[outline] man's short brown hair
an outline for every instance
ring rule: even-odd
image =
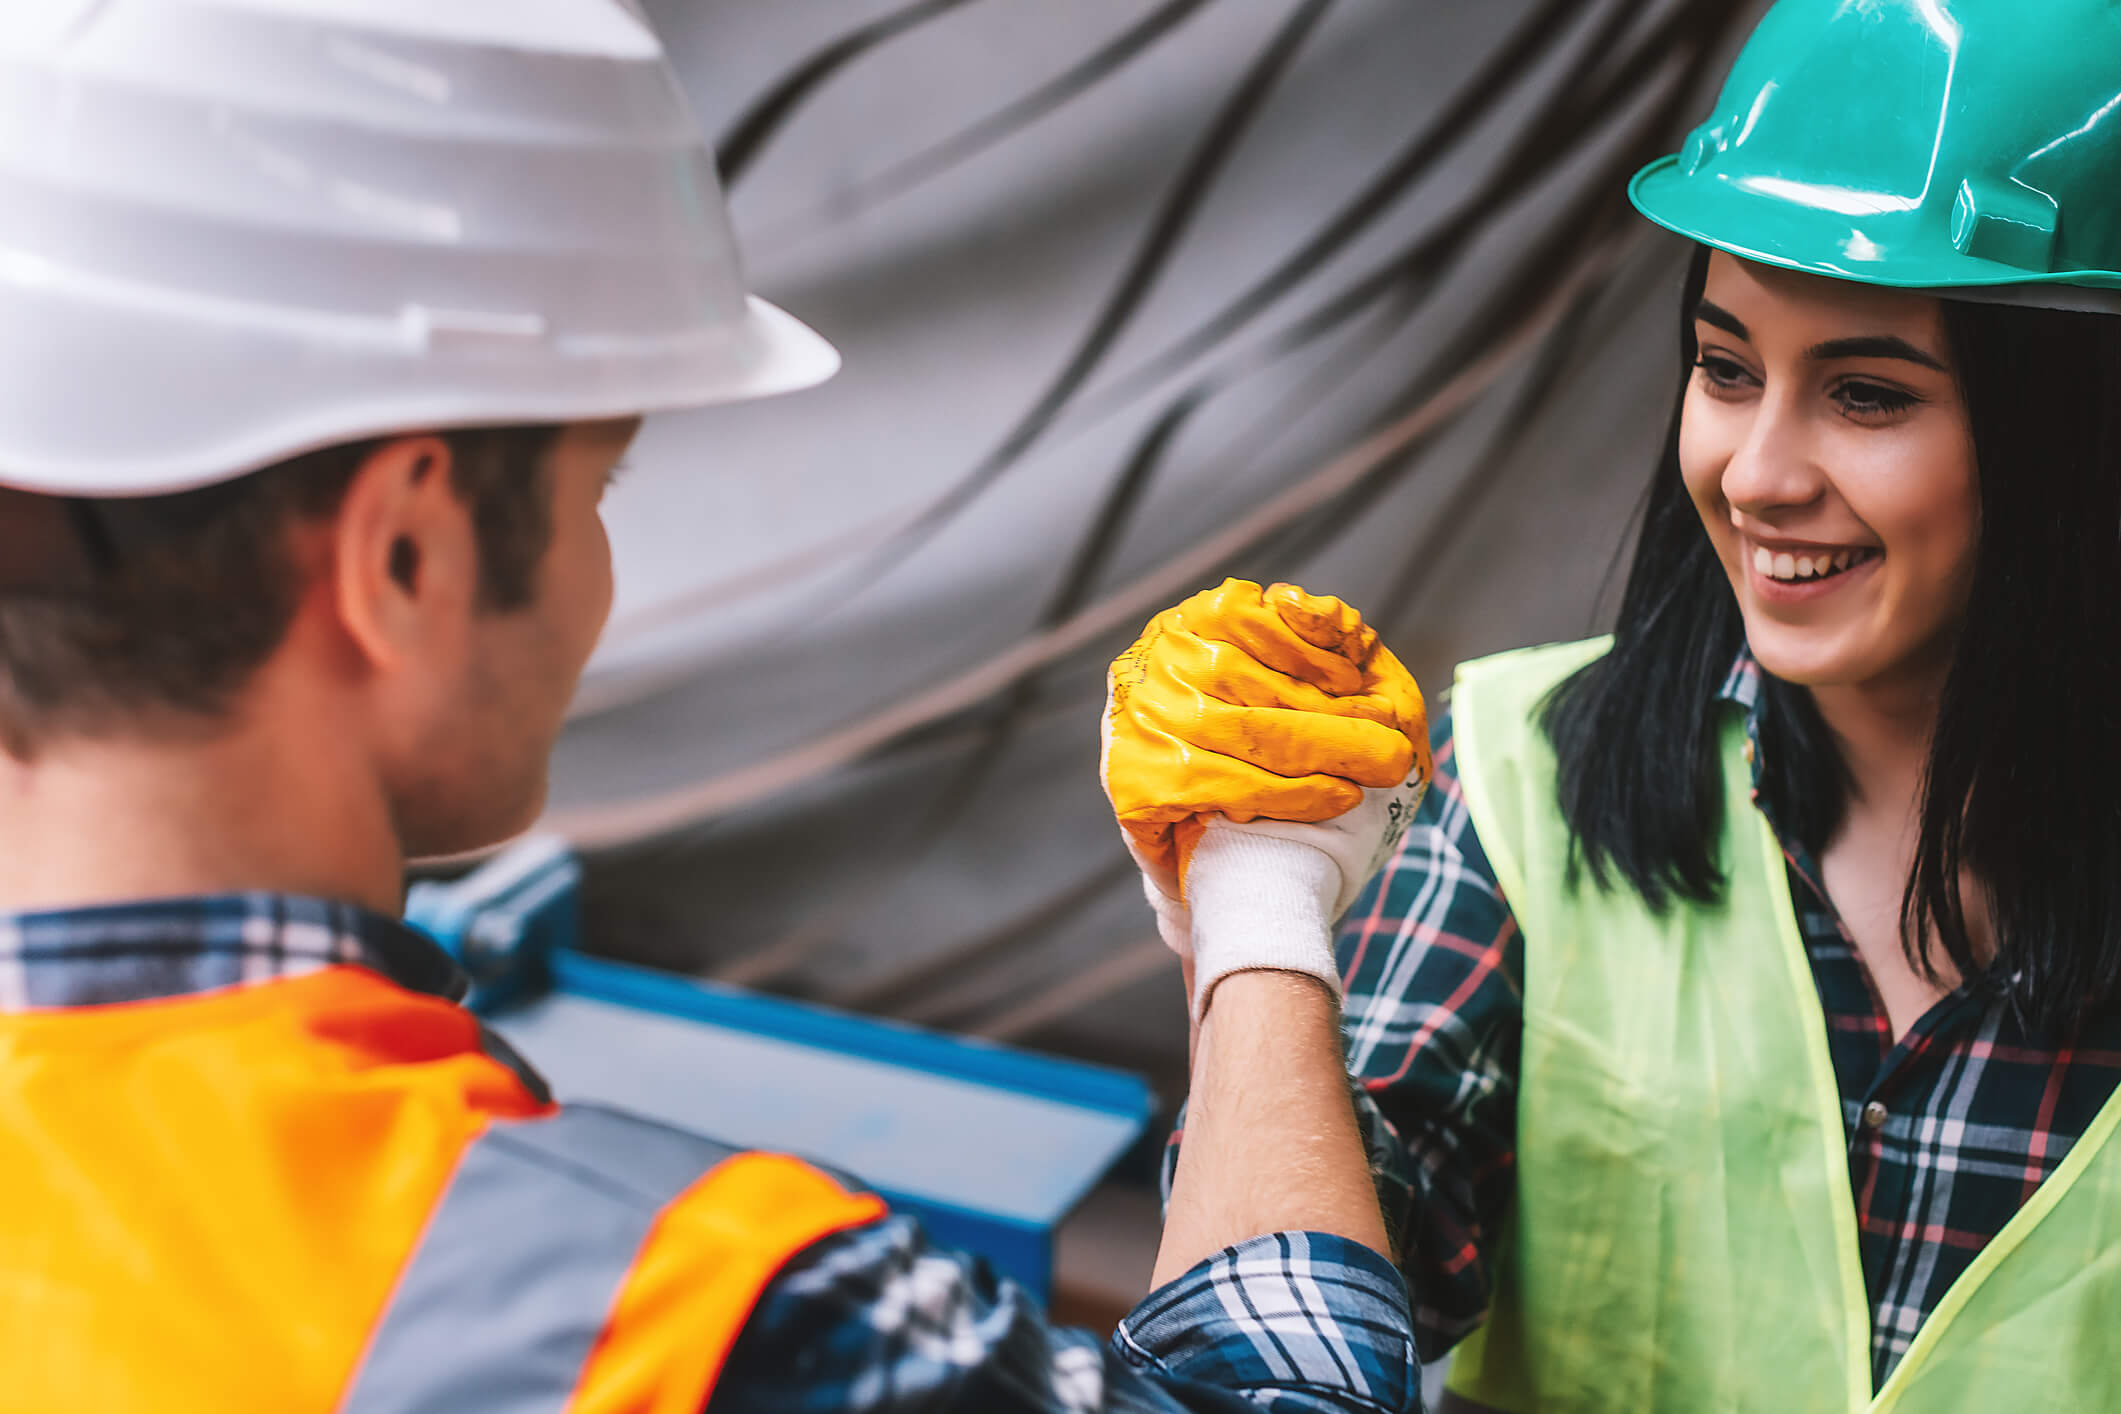
[[[280,645],[292,622],[303,587],[290,540],[294,526],[333,515],[359,467],[387,438],[314,451],[227,483],[176,495],[128,501],[43,502],[52,526],[76,538],[86,568],[65,585],[0,586],[0,750],[25,761],[60,734],[95,735],[159,724],[209,723],[226,716],[240,690]],[[471,513],[481,555],[481,607],[500,613],[528,606],[553,529],[548,454],[561,429],[549,425],[459,430],[441,434],[452,448],[452,488]]]

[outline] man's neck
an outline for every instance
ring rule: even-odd
[[[307,894],[395,913],[401,901],[403,863],[382,792],[349,771],[349,756],[319,748],[320,735],[296,742],[239,726],[204,742],[66,741],[55,743],[28,766],[0,755],[0,913],[247,890]]]

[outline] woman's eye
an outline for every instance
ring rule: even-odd
[[[1859,417],[1879,417],[1895,415],[1915,405],[1920,399],[1906,391],[1871,382],[1852,380],[1839,385],[1833,394],[1846,412]]]
[[[1721,388],[1735,388],[1749,380],[1745,369],[1735,361],[1712,354],[1702,354],[1697,358],[1695,366],[1702,372],[1709,383]]]

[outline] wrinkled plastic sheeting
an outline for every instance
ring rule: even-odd
[[[863,181],[1037,86],[1150,8],[1144,3],[983,0],[900,37],[835,74],[758,156],[732,198],[755,284],[840,345],[846,371],[822,391],[654,421],[608,507],[619,561],[619,623],[754,572],[764,577],[675,624],[610,643],[555,763],[558,808],[615,802],[735,769],[839,727],[1007,647],[1036,624],[1075,543],[1173,382],[1096,417],[1068,416],[998,483],[888,573],[851,582],[868,532],[934,497],[990,450],[1059,369],[1217,105],[1285,13],[1280,6],[1208,5],[1128,67],[1000,145],[881,205],[858,205]],[[819,998],[976,1030],[1154,936],[1135,885],[1109,872],[1120,848],[1094,775],[1101,666],[1132,632],[1040,679],[1040,694],[998,747],[969,719],[673,838],[591,861],[590,945],[643,962],[743,977]],[[1426,594],[1383,629],[1434,695],[1460,657],[1590,632],[1671,406],[1680,250],[1654,242],[1591,314],[1581,351],[1543,394],[1537,426],[1497,474],[1508,483],[1447,535]],[[1091,401],[1264,272],[1365,183],[1526,8],[1351,0],[1330,11],[1197,211],[1178,251],[1087,393]],[[1100,583],[1132,579],[1341,449],[1461,322],[1513,255],[1509,225],[1463,260],[1418,319],[1359,348],[1343,340],[1269,368],[1202,410],[1173,449]],[[1515,391],[1507,379],[1363,516],[1316,553],[1255,556],[1226,568],[1376,605],[1474,465]],[[695,5],[651,2],[710,133],[832,35],[893,8],[881,3]],[[1151,1070],[1169,1090],[1186,1045],[1175,966],[1120,969],[1114,993],[1013,1038]],[[1505,109],[1316,281],[1329,290],[1420,231],[1495,159],[1522,102]],[[1526,230],[1570,195],[1564,181],[1525,204]],[[1232,346],[1284,325],[1307,301],[1287,299]],[[773,567],[817,546],[832,568],[783,576]],[[970,757],[985,749],[992,765],[969,796],[956,789]]]

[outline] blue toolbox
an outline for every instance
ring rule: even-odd
[[[916,1216],[938,1240],[981,1254],[1044,1300],[1051,1298],[1054,1231],[1094,1184],[1142,1138],[1156,1101],[1143,1080],[1127,1073],[857,1016],[588,955],[580,950],[580,861],[562,841],[531,838],[454,883],[416,882],[408,897],[407,918],[455,955],[474,979],[470,1004],[549,1081],[557,1099],[612,1104],[728,1143],[797,1155],[849,1175],[884,1195],[895,1210]]]

